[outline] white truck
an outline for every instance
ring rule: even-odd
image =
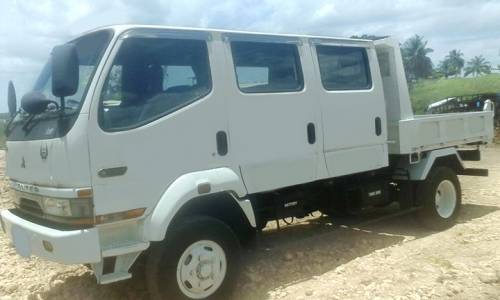
[[[239,264],[240,244],[264,227],[268,221],[294,216],[301,217],[318,210],[328,215],[356,213],[364,208],[399,202],[402,209],[413,209],[424,224],[439,229],[452,225],[461,204],[461,191],[457,175],[487,175],[487,170],[465,168],[463,160],[480,160],[479,146],[489,143],[493,136],[493,110],[489,102],[481,112],[421,116],[413,116],[398,42],[389,38],[375,41],[300,35],[284,35],[168,27],[120,25],[96,29],[55,48],[30,93],[23,96],[19,111],[12,93],[9,102],[13,117],[7,129],[7,171],[16,208],[1,211],[2,230],[10,237],[17,252],[24,257],[35,256],[65,264],[90,264],[99,283],[103,284],[131,278],[129,270],[141,253],[145,252],[147,285],[153,298],[185,298],[190,299],[225,298],[233,288]]]

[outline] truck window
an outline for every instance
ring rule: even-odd
[[[123,43],[114,61],[101,94],[100,125],[105,130],[111,131],[124,130],[141,126],[168,114],[197,100],[208,94],[212,87],[206,41],[162,38],[128,38]]]
[[[286,44],[259,42],[253,42],[233,41],[231,46],[238,86],[241,91],[245,93],[269,93],[299,91],[303,89],[303,78],[297,46],[293,44]]]
[[[323,87],[327,90],[361,90],[370,89],[372,84],[366,49],[357,47],[331,46],[317,45],[317,52],[321,77]]]

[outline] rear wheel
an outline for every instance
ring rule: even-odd
[[[227,299],[232,292],[238,271],[240,246],[236,237],[231,229],[224,223],[214,218],[206,217],[194,217],[175,226],[168,235],[163,242],[152,246],[146,265],[146,277],[151,299]]]
[[[461,204],[461,190],[458,178],[454,171],[446,167],[437,167],[432,169],[428,175],[426,180],[419,184],[417,190],[417,196],[422,207],[417,213],[418,219],[427,227],[438,230],[450,227],[455,223]]]

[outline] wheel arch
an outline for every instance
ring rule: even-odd
[[[247,195],[245,187],[239,176],[232,170],[228,168],[217,168],[217,169],[195,172],[183,175],[178,178],[168,187],[147,219],[143,231],[143,235],[150,241],[159,241],[163,240],[171,225],[187,216],[200,215],[204,215],[214,217],[228,223],[229,226],[235,226],[238,228],[244,225],[255,227],[255,217],[252,205],[250,200],[242,198]]]
[[[410,175],[410,180],[419,181],[425,180],[432,168],[436,166],[440,166],[447,167],[453,170],[456,174],[460,174],[465,168],[461,159],[456,149],[454,148],[445,148],[443,149],[433,150],[426,153],[420,161],[420,162],[415,164],[411,164],[407,167]]]
[[[233,193],[225,191],[217,193],[195,197],[183,205],[175,215],[166,230],[167,232],[177,224],[190,217],[199,216],[205,216],[217,219],[223,222],[231,228],[239,238],[244,238],[249,230],[256,227],[250,200],[239,200],[235,198]],[[249,204],[252,215],[249,219],[247,206]],[[241,206],[245,204],[245,209]]]

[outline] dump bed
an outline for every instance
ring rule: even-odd
[[[384,90],[384,97],[386,105],[389,149],[389,154],[406,154],[473,143],[488,143],[492,141],[494,133],[493,124],[494,111],[492,102],[485,106],[485,111],[475,112],[423,115],[414,115],[409,95],[399,43],[395,39],[385,38],[374,42],[380,67]]]
[[[493,111],[483,111],[481,112],[472,112],[429,115],[416,115],[411,118],[388,124],[389,136],[389,154],[406,154],[442,148],[452,146],[457,146],[472,143],[488,143],[492,141],[493,135]]]

